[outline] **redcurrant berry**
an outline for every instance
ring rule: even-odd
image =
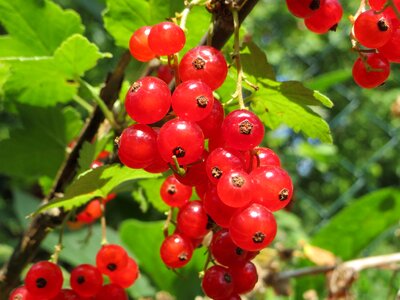
[[[109,244],[101,247],[96,256],[96,265],[100,272],[104,274],[109,276],[118,270],[125,268],[128,262],[128,255],[126,251],[121,246],[114,244]]]
[[[178,268],[182,267],[187,264],[190,260],[192,256],[193,252],[193,248],[191,240],[179,233],[175,233],[165,238],[161,246],[160,251],[160,255],[162,260],[167,267],[172,268]]]
[[[215,223],[224,228],[228,228],[229,226],[232,215],[236,212],[237,208],[229,206],[222,202],[218,195],[216,186],[211,186],[213,187],[209,187],[205,193],[203,201],[203,207],[207,213]]]
[[[234,284],[234,293],[240,294],[244,294],[252,291],[258,280],[258,276],[256,267],[253,263],[248,261],[244,264],[236,265],[229,267],[233,280]]]
[[[222,267],[224,266],[215,265],[206,270],[202,282],[202,288],[205,294],[209,297],[214,299],[218,299],[227,297],[231,295],[234,289],[234,283],[232,279],[232,276],[228,268]]]
[[[130,52],[134,58],[140,61],[145,62],[149,61],[154,58],[155,58],[155,54],[150,48],[148,44],[148,36],[150,32],[151,28],[151,26],[143,26],[135,31],[132,35],[129,42],[129,48]]]
[[[299,18],[306,18],[311,16],[315,11],[319,9],[324,0],[286,0],[286,3],[289,11],[295,16]]]
[[[192,194],[192,187],[184,185],[177,180],[172,174],[171,176],[167,177],[163,183],[160,189],[160,194],[163,201],[168,205],[172,207],[181,207],[186,204],[189,200]]]
[[[257,147],[252,150],[245,152],[245,156],[246,170],[250,171],[262,166],[272,165],[280,167],[281,165],[279,157],[274,151],[268,148],[264,147]]]
[[[177,218],[177,228],[179,232],[188,237],[193,238],[199,238],[204,236],[208,231],[207,227],[208,223],[208,217],[206,212],[201,201],[190,201],[180,208]]]
[[[335,31],[339,22],[342,18],[343,12],[342,6],[338,0],[325,0],[324,3],[321,3],[320,8],[313,14],[309,17],[304,20],[305,25],[309,30],[318,34],[323,34],[331,30]]]
[[[120,286],[123,288],[127,288],[134,284],[139,275],[139,269],[137,264],[135,260],[129,257],[128,262],[125,268],[119,270],[113,273],[110,277],[111,282]]]
[[[71,288],[78,294],[83,297],[91,297],[97,294],[102,286],[103,282],[103,278],[99,270],[95,267],[91,265],[87,264],[82,264],[73,269],[71,273],[70,282]]]
[[[199,125],[203,132],[205,139],[209,138],[215,134],[215,132],[219,131],[221,127],[224,117],[224,110],[221,103],[216,99],[214,99],[214,103],[211,111],[208,116],[201,120],[196,123]]]
[[[360,86],[364,88],[373,88],[378,86],[384,83],[388,77],[390,73],[390,66],[389,62],[382,54],[378,53],[363,53],[361,57],[356,60],[353,66],[352,73],[354,81]]]
[[[252,200],[249,196],[254,190],[255,186],[253,185],[253,181],[251,177],[243,170],[236,170],[225,173],[219,180],[217,187],[217,191],[220,198],[222,202],[229,206],[238,208],[246,205]]]
[[[62,286],[63,280],[63,276],[61,270],[59,266],[51,262],[47,261],[41,261],[34,264],[29,270],[25,278],[25,285],[30,295],[40,298],[44,300],[50,299],[56,296],[60,291]]]
[[[128,300],[128,297],[124,289],[118,285],[112,283],[110,284],[104,285],[100,290],[95,299],[98,300],[108,300],[112,299],[113,300]]]
[[[177,25],[171,22],[162,22],[157,24],[152,27],[148,37],[148,42],[151,49],[155,54],[160,56],[167,55],[171,55],[180,51],[184,47],[186,40],[185,34],[183,30]]]

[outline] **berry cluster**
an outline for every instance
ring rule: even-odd
[[[240,299],[239,294],[247,293],[253,289],[258,277],[255,266],[250,260],[273,241],[277,231],[277,226],[273,212],[285,207],[292,198],[293,188],[290,176],[281,167],[279,158],[271,149],[259,146],[264,137],[265,129],[258,116],[246,109],[236,109],[225,116],[222,104],[212,94],[226,79],[228,68],[223,54],[211,46],[198,46],[188,51],[179,62],[175,53],[182,49],[185,43],[185,36],[181,28],[173,23],[165,22],[156,25],[143,27],[134,32],[130,40],[130,51],[135,58],[141,61],[147,61],[166,54],[175,74],[175,88],[172,94],[166,83],[155,77],[145,77],[133,83],[127,93],[125,103],[126,112],[136,123],[125,129],[117,140],[119,160],[129,168],[142,168],[149,172],[157,173],[172,169],[174,174],[166,178],[160,190],[161,199],[172,208],[180,209],[175,219],[176,228],[171,235],[166,229],[166,236],[161,246],[160,255],[166,266],[173,269],[182,267],[190,261],[195,248],[201,245],[205,236],[212,231],[213,235],[209,250],[213,266],[205,270],[202,285],[205,294],[214,299]],[[194,186],[200,199],[190,201]]]
[[[62,289],[63,283],[63,275],[60,267],[55,263],[48,261],[40,261],[31,266],[26,275],[25,280],[25,285],[16,288],[9,296],[9,300],[107,300],[111,299],[118,300],[127,300],[128,298],[124,290],[133,284],[139,276],[139,270],[137,264],[127,253],[121,246],[109,244],[103,246],[98,252],[96,256],[96,267],[89,264],[81,264],[73,269],[70,276],[70,289]],[[108,276],[110,283],[103,285],[103,275]]]
[[[374,88],[384,83],[390,75],[390,63],[396,63],[400,62],[400,21],[399,17],[400,1],[396,0],[392,2],[393,7],[386,5],[387,0],[369,0],[369,8],[363,7],[359,14],[356,15],[353,25],[352,35],[357,44],[355,48],[359,50],[360,56],[354,63],[352,72],[355,82],[362,87],[367,88]],[[359,49],[359,45],[360,45],[368,49]]]
[[[296,17],[304,19],[304,24],[309,30],[318,34],[323,34],[329,31],[335,31],[339,22],[343,15],[343,10],[341,5],[338,0],[285,0],[289,11]]]

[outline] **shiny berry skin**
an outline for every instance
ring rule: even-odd
[[[150,126],[143,124],[135,124],[124,129],[119,139],[118,144],[118,155],[121,162],[128,167],[137,169],[144,168],[148,166],[153,162],[155,157],[157,154],[157,134]]]
[[[100,290],[98,294],[96,295],[95,300],[128,300],[128,297],[124,289],[118,285],[112,283],[110,284],[104,285]]]
[[[378,48],[378,52],[382,54],[384,56],[391,62],[400,63],[400,20],[396,19],[391,19],[393,31],[392,35],[387,43],[381,47]],[[400,3],[399,6],[400,8]]]
[[[389,62],[382,54],[378,53],[364,53],[363,56],[358,58],[355,62],[353,66],[352,73],[354,81],[360,86],[364,88],[373,88],[378,86],[384,83],[388,77],[390,73],[390,66]]]
[[[132,84],[127,93],[125,101],[125,109],[129,116],[138,123],[149,124],[160,121],[169,111],[171,103],[171,94],[168,86],[165,82],[158,78],[150,76],[138,80]]]
[[[224,110],[221,103],[216,99],[214,99],[214,103],[211,111],[208,116],[203,119],[199,121],[197,121],[198,126],[199,125],[203,132],[205,139],[209,138],[210,137],[220,130],[224,117]]]
[[[132,35],[129,42],[129,49],[132,56],[136,59],[142,62],[146,62],[151,60],[151,59],[155,58],[155,54],[150,48],[148,44],[148,36],[150,32],[151,28],[151,26],[143,26],[135,31]]]
[[[89,264],[81,264],[72,270],[70,280],[70,284],[72,289],[82,297],[91,297],[97,294],[101,287],[103,283],[103,279],[102,275],[99,270],[95,267]]]
[[[162,260],[167,267],[172,268],[178,268],[182,267],[187,264],[190,260],[192,256],[193,252],[193,248],[192,243],[190,239],[178,233],[175,233],[165,238],[161,246],[160,251],[160,255]]]
[[[74,290],[70,289],[62,289],[58,295],[50,300],[81,300],[88,299],[85,297],[80,297]],[[32,300],[34,300],[33,298]]]
[[[195,121],[193,122],[199,121],[205,118],[210,114],[213,107],[214,101],[212,90],[204,83],[200,81],[196,80],[189,80],[191,81],[186,81],[177,86],[175,90],[172,95],[172,107],[177,116],[184,120]]]
[[[382,46],[391,39],[392,31],[392,25],[390,19],[385,17],[382,13],[378,14],[371,10],[367,10],[360,14],[355,20],[353,28],[354,35],[358,42],[364,46],[368,48],[377,48]]]
[[[210,46],[199,46],[190,50],[183,56],[179,65],[179,76],[182,81],[195,80],[200,80],[207,84],[212,90],[215,90],[222,85],[226,78],[228,70],[226,60],[220,51]]]
[[[222,202],[229,206],[238,208],[247,205],[251,200],[250,196],[254,191],[255,186],[253,185],[253,181],[251,177],[243,170],[235,170],[225,173],[219,180],[217,187],[217,191],[220,198]]]
[[[25,286],[22,286],[15,288],[10,294],[8,299],[11,300],[29,300],[30,297],[29,296],[28,291]]]
[[[153,26],[149,34],[148,39],[149,46],[152,51],[157,55],[161,56],[174,54],[180,51],[184,47],[186,40],[185,34],[183,30],[177,25],[171,22],[162,22]]]
[[[396,18],[396,14],[391,6],[389,6],[384,9],[384,7],[387,2],[387,0],[370,0],[368,1],[371,8],[372,9],[375,11],[379,11],[383,10],[383,13],[389,17],[392,18]],[[393,2],[397,9],[399,10],[400,8],[400,0],[394,0]]]
[[[306,18],[311,16],[315,11],[319,9],[324,0],[286,0],[287,7],[290,12],[295,16],[299,18]]]
[[[217,184],[226,172],[233,170],[243,170],[245,166],[244,162],[241,158],[239,153],[234,150],[229,150],[222,148],[216,148],[211,152],[207,158],[206,163],[206,172],[209,179],[213,184]]]
[[[101,247],[96,256],[96,265],[100,272],[104,274],[109,276],[118,270],[125,268],[128,262],[128,255],[126,251],[121,246],[114,244],[109,244]]]
[[[263,125],[260,119],[254,113],[244,109],[233,111],[227,115],[223,122],[221,127],[222,133],[222,137],[225,142],[226,147],[242,151],[249,150],[260,144],[263,139],[265,130]]]
[[[59,266],[51,262],[47,261],[40,261],[31,266],[25,278],[25,286],[31,296],[40,298],[44,300],[49,299],[56,296],[60,292],[63,282],[63,276],[61,270]]]
[[[208,179],[205,168],[205,162],[208,156],[208,151],[204,150],[202,155],[200,159],[196,162],[185,168],[185,174],[182,176],[174,172],[174,176],[178,179],[178,181],[185,185],[190,186],[202,185],[203,184],[208,181]]]
[[[165,179],[160,189],[160,194],[163,201],[168,205],[172,207],[181,207],[186,204],[189,200],[192,194],[192,187],[184,185],[177,180],[174,175],[171,175]]]
[[[127,288],[134,284],[134,283],[137,279],[139,275],[139,269],[137,264],[135,260],[129,257],[128,262],[125,268],[119,270],[113,273],[110,277],[111,282],[120,286],[123,288]]]
[[[257,147],[250,151],[245,153],[245,156],[246,170],[250,171],[262,166],[272,165],[280,167],[281,165],[280,159],[278,155],[271,149],[264,147]]]
[[[177,218],[177,228],[179,232],[188,237],[197,239],[205,235],[208,231],[207,227],[208,223],[208,217],[206,212],[203,206],[202,202],[197,200],[198,201],[191,201],[186,204],[180,208]]]
[[[170,66],[166,65],[160,65],[157,70],[157,77],[164,81],[165,83],[169,84],[172,80],[174,77],[174,72],[172,68]]]
[[[263,206],[262,205],[254,203],[241,210],[239,210],[232,216],[229,229],[232,240],[239,247],[248,251],[258,251],[268,246],[272,242],[276,235],[277,229],[277,224],[272,212]]]
[[[306,26],[310,31],[318,34],[322,34],[326,33],[330,30],[335,31],[337,26],[343,15],[343,8],[338,0],[325,0],[325,1],[316,12],[309,17],[303,20]]]
[[[236,211],[238,209],[230,206],[229,206],[222,202],[218,195],[216,186],[213,186],[206,190],[203,200],[203,207],[207,213],[216,224],[224,228],[228,228],[230,223],[230,219]]]
[[[234,293],[240,294],[244,294],[252,291],[258,280],[258,276],[257,271],[255,265],[249,261],[244,264],[231,266],[229,269],[231,273],[234,283]]]
[[[195,162],[201,158],[204,148],[204,137],[200,128],[196,123],[175,118],[167,122],[161,127],[158,138],[158,150],[162,157],[165,161],[173,164],[174,162],[172,157],[175,155],[180,165],[186,165]]]
[[[279,167],[271,165],[266,166],[255,169],[250,174],[253,180],[253,184],[254,190],[252,194],[254,202],[261,204],[273,212],[281,209],[288,205],[291,200],[293,193],[293,185],[289,174],[283,169]]]
[[[249,259],[249,252],[238,247],[232,240],[229,233],[228,229],[222,229],[214,234],[210,246],[210,250],[215,260],[219,263],[228,267],[235,265],[242,265],[246,263]]]
[[[218,299],[227,297],[231,295],[234,289],[234,283],[232,279],[232,276],[228,268],[219,265],[215,265],[206,270],[201,284],[204,292],[207,296],[213,299]]]

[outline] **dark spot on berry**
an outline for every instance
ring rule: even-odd
[[[78,276],[77,281],[78,284],[83,284],[85,281],[85,277],[83,276]]]
[[[383,32],[387,31],[389,28],[389,27],[385,18],[381,18],[378,22],[377,25],[379,30]]]
[[[185,150],[181,147],[179,146],[175,148],[172,151],[173,155],[174,155],[178,158],[184,157],[185,155]]]
[[[184,253],[181,253],[178,257],[179,261],[186,261],[188,259],[188,255],[185,251]]]
[[[222,170],[221,170],[217,167],[213,167],[211,171],[212,176],[217,179],[219,179],[222,175],[223,174]]]
[[[207,107],[208,102],[209,102],[208,98],[202,95],[196,98],[197,104],[200,108],[204,108]]]
[[[199,70],[204,69],[206,62],[203,58],[199,57],[198,57],[194,60],[193,60],[192,64],[195,69]]]
[[[45,279],[41,277],[37,279],[36,280],[36,287],[38,288],[42,288],[46,287],[47,283],[46,279]]]
[[[167,189],[168,194],[173,195],[177,192],[176,186],[172,184],[170,184]]]
[[[242,134],[248,135],[251,134],[253,128],[253,124],[246,119],[246,120],[243,121],[239,123],[239,132]]]
[[[135,82],[131,85],[130,92],[132,93],[137,92],[140,88],[142,85],[142,83],[140,82]]]
[[[242,187],[245,183],[245,181],[243,177],[241,176],[234,176],[231,178],[231,182],[234,187],[238,187],[238,188]]]
[[[336,32],[338,25],[338,23],[334,25],[328,30],[331,31]]]
[[[265,238],[265,234],[261,232],[257,232],[253,235],[253,238],[252,239],[254,243],[258,244],[263,242]]]
[[[279,193],[279,199],[280,201],[284,201],[288,199],[289,194],[289,190],[286,188],[282,189]]]
[[[110,271],[115,271],[117,269],[117,265],[113,263],[109,263],[107,266],[107,269]]]
[[[239,247],[238,246],[235,250],[235,253],[239,256],[243,255],[244,251],[244,250]]]
[[[228,273],[224,273],[224,277],[223,275],[225,282],[230,283],[232,282],[232,279],[230,274]]]
[[[310,9],[312,10],[316,10],[320,8],[320,0],[312,0],[309,6]]]

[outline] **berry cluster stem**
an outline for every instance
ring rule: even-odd
[[[188,16],[190,12],[193,7],[200,4],[201,0],[193,0],[189,2],[184,1],[186,6],[185,8],[180,15],[180,25],[181,29],[185,31],[186,29],[186,24]]]
[[[96,103],[99,107],[103,113],[105,117],[110,123],[113,128],[117,130],[119,129],[119,125],[116,122],[113,113],[109,110],[107,106],[104,102],[100,97],[94,87],[84,80],[83,79],[79,79],[80,84],[86,88],[89,91],[93,98]]]
[[[100,206],[102,214],[101,217],[101,224],[102,236],[101,245],[105,245],[109,243],[108,242],[106,235],[106,223],[105,210],[105,206],[103,201],[104,200],[100,201]]]
[[[50,261],[56,264],[58,263],[59,254],[60,254],[63,248],[63,241],[64,229],[68,220],[70,219],[70,217],[75,211],[73,208],[72,211],[71,209],[63,220],[61,226],[60,224],[60,229],[58,242],[54,247],[54,252],[51,256]]]
[[[233,6],[231,10],[232,11],[234,27],[234,49],[233,58],[235,61],[237,72],[237,79],[236,90],[233,96],[233,98],[237,98],[239,105],[240,109],[245,109],[245,106],[242,91],[242,84],[244,75],[243,70],[241,65],[240,54],[240,43],[239,32],[240,28],[238,8],[234,6]]]

